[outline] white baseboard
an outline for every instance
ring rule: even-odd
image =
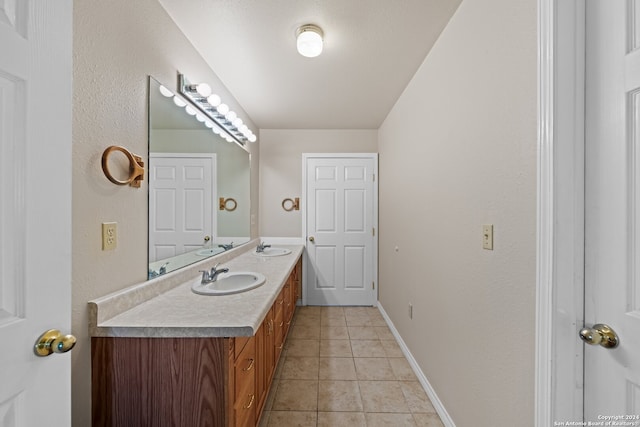
[[[387,314],[383,308],[382,304],[378,301],[377,303],[378,307],[383,317],[387,323],[392,333],[396,339],[410,365],[434,407],[445,427],[455,427],[455,424],[437,395],[411,353]]]
[[[304,245],[304,239],[301,237],[261,237],[260,240],[266,244],[277,245]]]

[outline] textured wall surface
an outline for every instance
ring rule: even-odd
[[[147,273],[147,181],[140,189],[116,186],[107,181],[100,168],[100,159],[105,147],[121,144],[140,156],[147,158],[147,91],[149,75],[175,89],[178,70],[193,80],[208,82],[227,104],[241,116],[257,134],[258,130],[156,0],[120,0],[110,1],[84,0],[74,2],[74,99],[73,122],[73,257],[72,276],[73,298],[72,329],[79,341],[72,353],[72,389],[73,421],[76,426],[90,426],[90,342],[88,334],[87,301],[145,280]],[[101,251],[101,222],[114,221],[118,223],[118,248],[112,251]],[[257,200],[257,185],[258,149],[253,145],[252,197]],[[253,237],[258,235],[257,224],[252,230]],[[256,202],[251,210],[257,218]]]
[[[260,134],[260,231],[262,236],[273,237],[301,237],[302,225],[301,211],[284,211],[281,205],[283,199],[302,197],[302,153],[377,153],[377,130],[303,130],[295,129],[285,130],[261,129]]]
[[[463,2],[379,131],[380,175],[380,301],[457,426],[533,426],[534,388],[536,205],[536,6],[535,0],[480,0]],[[494,224],[494,251],[482,250],[482,224]],[[413,303],[413,320],[408,317],[408,304]]]

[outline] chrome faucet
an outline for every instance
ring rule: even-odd
[[[270,245],[265,245],[264,242],[260,242],[257,247],[256,250],[257,253],[260,253],[264,252],[264,249],[269,248],[272,246]]]
[[[226,273],[230,270],[227,268],[222,268],[218,269],[219,264],[217,264],[209,271],[205,270],[201,270],[202,276],[201,284],[203,285],[215,282],[218,278],[218,275],[222,273]]]
[[[233,248],[233,242],[232,242],[228,244],[219,244],[218,247],[223,248],[225,250],[229,250]]]
[[[149,279],[154,278],[161,275],[166,273],[166,268],[169,263],[170,262],[165,262],[157,271],[155,270],[149,269],[148,273],[148,277]]]

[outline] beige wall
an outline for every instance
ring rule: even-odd
[[[534,407],[534,357],[536,165],[536,0],[480,0],[463,2],[379,131],[380,175],[380,300],[457,426],[533,426]],[[495,251],[482,250],[481,225],[495,225]],[[408,319],[408,303],[413,303],[413,320]]]
[[[275,237],[301,237],[302,225],[301,211],[284,211],[281,205],[283,199],[302,197],[302,153],[377,153],[377,130],[306,130],[292,129],[286,130],[260,129],[260,236]]]
[[[194,81],[207,81],[256,133],[257,129],[168,16],[156,0],[116,1],[83,0],[74,2],[74,83],[73,138],[73,298],[72,329],[79,341],[72,356],[72,399],[73,423],[77,426],[90,426],[90,343],[88,335],[87,301],[144,280],[147,274],[147,188],[118,187],[108,182],[101,171],[100,156],[108,145],[122,145],[147,158],[147,76],[152,75],[161,82],[174,88],[178,70]],[[106,252],[101,251],[101,224],[104,220],[118,222],[118,249]],[[257,186],[258,150],[253,148],[252,197],[257,200]],[[254,225],[251,236],[257,236],[258,230]],[[257,217],[257,202],[251,209]]]

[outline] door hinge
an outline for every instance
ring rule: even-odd
[[[375,289],[375,282],[372,282],[372,289],[376,290]]]
[[[376,179],[376,175],[374,174],[373,174],[373,179],[374,183]]]
[[[375,227],[373,227],[372,230],[372,236],[375,236]]]

